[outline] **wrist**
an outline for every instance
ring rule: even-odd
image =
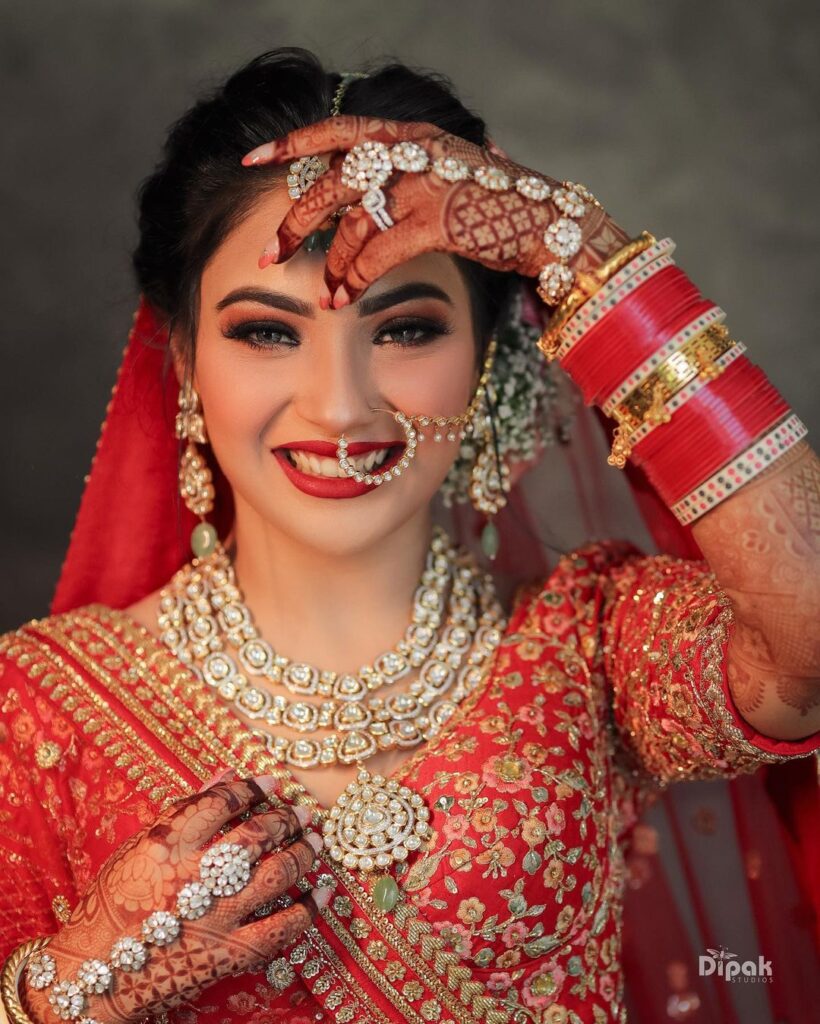
[[[744,355],[745,346],[730,336],[722,309],[704,297],[673,260],[674,243],[668,238],[657,243],[649,235],[650,244],[632,243],[623,252],[639,251],[624,264],[618,254],[589,276],[579,275],[574,291],[560,306],[538,343],[549,359],[556,359],[581,390],[586,405],[596,405],[617,421],[609,463],[622,469],[629,458],[640,467],[681,524],[688,525],[744,485],[803,438],[807,430],[759,368]]]

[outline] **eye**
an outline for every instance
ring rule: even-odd
[[[276,347],[294,347],[298,342],[291,329],[283,324],[267,322],[248,322],[231,326],[224,331],[224,337],[237,340],[254,349],[270,349]]]
[[[414,347],[424,345],[444,335],[452,333],[452,327],[444,320],[413,317],[393,321],[379,330],[376,336],[376,343],[384,345],[393,344],[402,347]]]

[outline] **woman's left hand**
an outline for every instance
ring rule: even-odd
[[[600,205],[583,190],[578,198],[566,196],[573,187],[514,163],[496,148],[484,149],[430,124],[341,115],[295,131],[248,153],[242,163],[249,166],[289,163],[304,156],[322,156],[330,167],[303,196],[296,200],[260,259],[260,267],[289,259],[310,234],[320,229],[337,210],[362,200],[362,192],[342,183],[342,165],[349,150],[369,140],[390,147],[405,140],[420,145],[430,159],[423,173],[394,169],[382,189],[392,226],[383,231],[362,205],[355,205],[342,216],[327,256],[325,279],[336,308],[356,300],[373,282],[394,267],[424,252],[443,251],[477,261],[493,269],[534,277],[549,263],[558,261],[543,242],[546,227],[567,215],[581,228],[580,247],[564,262],[573,270],[591,270],[626,242],[628,236],[611,220]],[[449,158],[464,162],[474,174],[477,167],[497,168],[509,178],[509,188],[494,191],[469,178],[452,182],[429,170],[434,160]],[[519,179],[534,177],[545,183],[551,194],[545,199],[530,198],[515,187]]]

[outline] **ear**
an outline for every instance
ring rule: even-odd
[[[180,336],[177,332],[172,331],[169,337],[169,345],[175,373],[180,389],[183,386],[186,379],[186,350],[185,345]]]

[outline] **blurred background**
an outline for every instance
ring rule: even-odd
[[[485,116],[498,143],[524,164],[586,183],[630,233],[645,228],[678,241],[677,259],[704,291],[728,311],[728,323],[815,434],[820,422],[817,396],[818,368],[818,140],[816,115],[820,78],[817,7],[807,3],[680,0],[558,3],[457,0],[386,5],[358,0],[295,3],[144,0],[138,3],[57,0],[3,5],[0,21],[0,101],[6,158],[0,170],[4,229],[0,471],[3,585],[0,591],[0,632],[47,611],[136,301],[128,259],[136,237],[134,192],[157,158],[167,127],[208,87],[261,51],[283,44],[308,46],[336,69],[350,69],[384,53],[449,74],[467,102]]]

